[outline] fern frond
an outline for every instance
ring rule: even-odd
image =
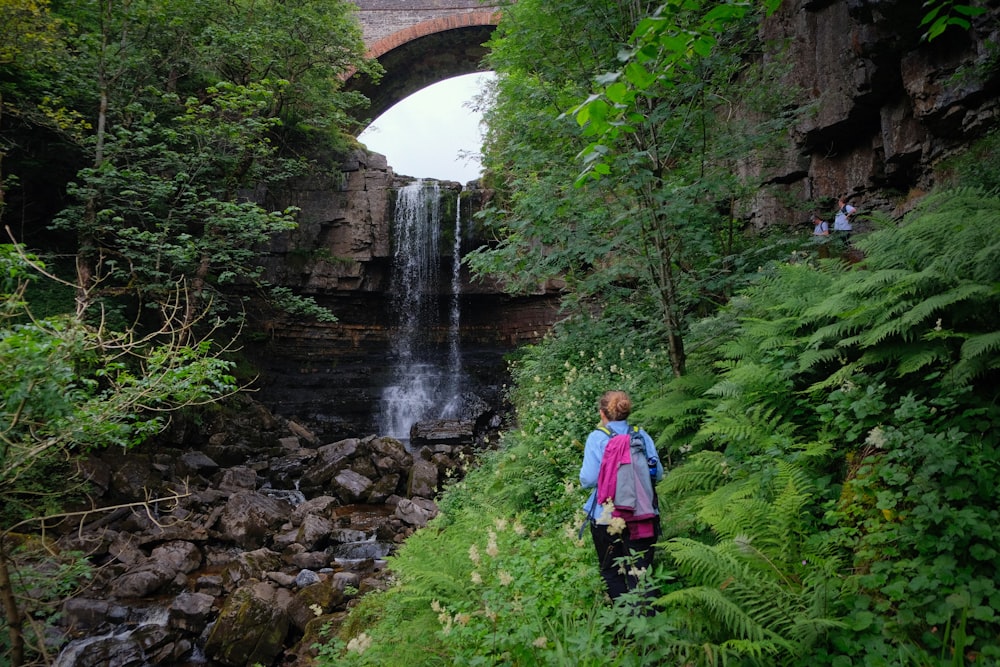
[[[660,598],[659,602],[666,607],[675,607],[681,610],[688,610],[692,607],[699,607],[722,628],[726,634],[754,643],[780,644],[778,638],[761,626],[733,601],[716,587],[700,586],[680,589]]]
[[[757,351],[757,345],[756,340],[748,336],[741,336],[736,340],[727,342],[719,347],[720,352],[724,358],[732,360],[740,360],[753,357]]]
[[[912,270],[897,268],[872,269],[862,274],[854,274],[842,277],[834,287],[842,289],[838,299],[828,299],[810,310],[808,314],[825,314],[833,316],[841,315],[859,302],[867,302],[871,300],[878,300],[879,297],[895,287],[912,275]],[[830,310],[832,306],[837,305],[839,300],[849,303],[849,307],[837,312],[824,312]]]
[[[808,393],[830,391],[837,388],[849,382],[859,373],[863,371],[864,365],[856,361],[852,361],[843,365],[826,378],[816,382],[809,386],[806,391]]]
[[[444,548],[431,539],[431,530],[429,527],[427,534],[416,540],[408,541],[406,547],[389,559],[405,588],[407,598],[429,601],[436,598],[462,599],[468,595],[468,574],[469,568],[464,550],[455,548]],[[433,556],[426,554],[429,549]]]
[[[784,586],[781,582],[764,571],[750,572],[741,565],[737,559],[728,557],[723,549],[699,545],[700,549],[678,545],[679,540],[672,540],[668,547],[679,564],[704,568],[708,560],[715,560],[714,568],[725,567],[725,576],[719,583],[695,585],[670,593],[659,600],[664,606],[679,605],[689,609],[693,606],[699,608],[702,614],[708,617],[717,631],[738,639],[754,642],[769,642],[776,650],[791,650],[791,645],[784,636],[796,625],[797,617],[808,612],[807,599]]]
[[[960,285],[941,293],[935,294],[915,304],[901,318],[903,325],[910,329],[928,320],[953,305],[966,301],[984,299],[994,296],[994,288],[989,285],[969,283]]]
[[[718,447],[723,447],[738,443],[753,445],[760,442],[764,439],[757,427],[746,415],[741,415],[733,410],[720,409],[713,411],[713,415],[704,422],[691,442],[696,445],[711,444]]]
[[[914,354],[908,355],[897,365],[897,375],[902,376],[923,370],[928,367],[941,362],[947,361],[949,356],[947,350],[943,347],[923,348],[915,350]]]
[[[743,386],[732,379],[726,378],[718,382],[714,385],[706,392],[709,396],[713,396],[717,398],[730,398],[738,396],[742,393]]]
[[[1000,357],[994,356],[988,357],[979,356],[960,360],[944,377],[945,382],[958,386],[966,385],[977,379],[1000,369]]]
[[[960,351],[960,358],[963,360],[968,360],[987,355],[1000,353],[1000,331],[994,331],[992,332],[972,335],[964,341]]]
[[[680,571],[697,586],[710,586],[716,588],[724,585],[728,585],[745,574],[745,567],[732,554],[690,538],[675,538],[663,546],[673,559]]]
[[[901,316],[911,310],[913,304],[909,301],[901,301],[891,305],[885,302],[872,305],[872,312],[880,312],[877,321],[868,322],[869,327],[853,339],[844,341],[845,345],[864,347],[872,347],[893,338],[901,337],[905,339],[910,332]]]
[[[828,344],[843,347],[843,341],[849,337],[854,335],[863,328],[861,323],[847,318],[843,318],[817,328],[807,339],[807,343],[810,347],[821,348]]]
[[[735,483],[727,484],[702,498],[698,516],[722,538],[733,538],[747,532],[757,534],[768,522],[768,504],[755,496],[760,496],[760,481],[758,475]]]
[[[838,350],[831,348],[811,348],[804,351],[799,354],[798,365],[798,371],[803,372],[811,370],[816,367],[823,364],[829,363],[837,359],[842,354]]]
[[[661,494],[680,495],[698,492],[704,492],[713,490],[729,481],[728,468],[725,464],[725,458],[722,453],[713,451],[703,451],[692,455],[684,464],[673,469],[657,486]]]

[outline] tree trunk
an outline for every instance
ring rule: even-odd
[[[95,261],[96,241],[94,237],[94,230],[96,226],[96,217],[97,203],[92,196],[86,203],[83,226],[78,227],[78,249],[76,259],[77,278],[76,315],[81,317],[89,306],[90,294],[95,278]],[[102,8],[102,34],[101,59],[98,71],[98,82],[99,103],[95,137],[95,151],[93,165],[95,169],[100,167],[104,160],[103,152],[107,128],[109,78],[105,68],[108,38],[108,30],[113,3],[109,1]]]
[[[10,650],[11,667],[21,667],[24,663],[24,646],[23,621],[11,583],[7,554],[2,536],[0,536],[0,599],[8,627]]]
[[[190,288],[190,292],[186,300],[182,331],[182,340],[189,336],[202,301],[202,296],[209,271],[211,262],[210,258],[208,254],[203,254],[201,258],[197,269],[191,281]]]

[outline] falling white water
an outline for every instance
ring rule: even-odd
[[[447,350],[433,343],[433,330],[440,326],[441,315],[438,302],[440,254],[440,187],[436,181],[417,180],[401,189],[398,194],[393,235],[394,249],[391,291],[395,333],[392,343],[394,363],[389,382],[382,391],[378,421],[381,434],[408,441],[411,426],[416,422],[429,419],[457,417],[461,367],[458,334],[459,314],[457,278],[459,245],[460,238],[456,238],[452,288],[452,300]]]
[[[448,392],[449,400],[444,407],[442,417],[447,418],[458,416],[460,409],[460,400],[462,369],[460,338],[461,309],[460,305],[461,289],[461,242],[462,238],[461,195],[461,190],[456,198],[456,206],[453,247],[452,252],[451,301],[448,337]]]
[[[137,637],[141,635],[143,630],[150,626],[164,627],[168,624],[169,610],[164,607],[155,607],[148,610],[144,615],[142,619],[135,623],[121,626],[102,635],[87,637],[71,641],[64,647],[53,663],[53,667],[73,667],[79,663],[86,652],[92,651],[94,655],[115,655],[116,649],[122,654],[127,656],[134,647],[141,653],[142,643]],[[94,651],[95,645],[100,646]]]

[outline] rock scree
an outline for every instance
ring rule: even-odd
[[[108,450],[93,454],[79,468],[89,485],[93,507],[119,507],[86,515],[86,523],[62,526],[56,545],[62,551],[82,551],[96,568],[90,585],[62,605],[57,667],[155,664],[165,666],[243,667],[251,664],[309,666],[322,628],[333,634],[361,595],[387,587],[386,556],[439,512],[434,499],[448,480],[461,479],[481,449],[468,421],[417,426],[418,440],[409,446],[395,439],[371,435],[321,444],[303,424],[275,417],[248,397],[237,397],[239,409],[198,428],[200,446],[190,445],[192,427],[174,429],[157,443],[130,451]]]

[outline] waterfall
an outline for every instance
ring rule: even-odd
[[[100,635],[71,640],[61,651],[52,664],[56,667],[74,667],[79,664],[133,664],[136,657],[145,655],[144,651],[149,645],[149,641],[144,641],[149,632],[167,626],[169,615],[169,609],[165,607],[152,607],[144,612],[138,612],[139,618],[131,623],[123,624]]]
[[[448,336],[448,366],[449,394],[450,398],[444,409],[443,417],[453,417],[458,416],[460,409],[462,366],[460,339],[461,307],[461,243],[462,239],[461,196],[461,190],[456,198],[454,234],[452,253],[451,300]]]
[[[382,390],[378,420],[380,434],[408,441],[411,426],[416,422],[429,419],[455,418],[458,413],[461,366],[458,331],[460,321],[458,276],[460,243],[458,232],[460,214],[456,214],[456,239],[453,251],[452,301],[447,337],[448,350],[435,340],[435,330],[441,331],[442,317],[439,301],[441,286],[439,279],[441,234],[440,189],[438,182],[420,179],[402,188],[398,192],[393,234],[393,263],[391,284],[393,327],[392,348],[393,364],[388,383]]]

